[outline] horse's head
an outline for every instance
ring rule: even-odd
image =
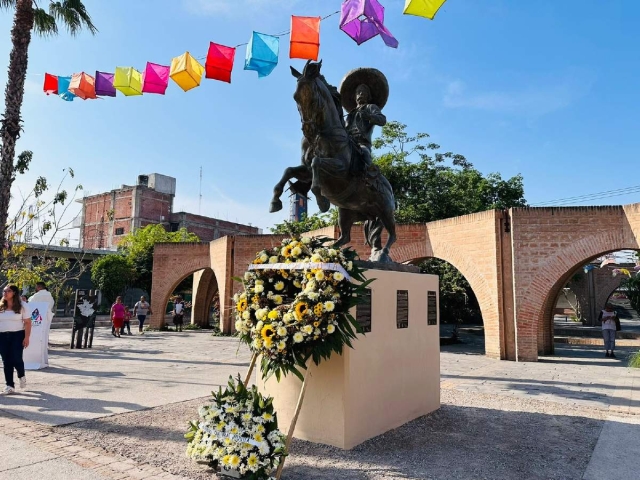
[[[329,85],[321,74],[322,61],[318,62],[307,61],[302,73],[291,66],[292,75],[297,79],[297,86],[293,96],[298,106],[303,124],[303,130],[307,130],[312,127],[316,130],[322,130],[326,128],[325,122],[331,122],[331,126],[341,123],[341,116],[338,110],[338,106],[329,89]],[[310,133],[305,131],[305,134]]]

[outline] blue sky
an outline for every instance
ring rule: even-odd
[[[402,15],[403,0],[381,0],[387,11],[386,25],[401,43],[397,50],[389,49],[379,37],[359,46],[338,29],[338,15],[322,22],[321,55],[325,77],[336,85],[350,68],[368,66],[379,68],[388,76],[391,93],[385,112],[388,118],[408,124],[410,132],[428,132],[444,150],[464,154],[482,173],[500,172],[505,178],[520,173],[524,176],[527,200],[533,204],[560,198],[639,185],[635,174],[640,143],[640,48],[640,35],[632,22],[640,15],[640,3],[621,0],[542,0],[534,2],[506,0],[448,0],[434,21]],[[272,189],[285,167],[299,164],[300,121],[292,96],[295,84],[288,65],[302,68],[304,61],[288,59],[288,37],[281,38],[279,67],[268,77],[258,80],[256,73],[242,70],[245,47],[239,47],[231,85],[204,79],[201,87],[185,93],[171,82],[166,96],[151,95],[69,103],[42,93],[43,72],[65,75],[77,72],[112,71],[116,65],[143,68],[147,61],[166,64],[187,50],[199,57],[205,55],[210,41],[230,45],[247,42],[252,30],[274,34],[288,29],[291,15],[326,15],[339,9],[341,0],[84,0],[100,34],[32,40],[23,114],[25,127],[18,149],[32,149],[35,155],[30,174],[16,184],[23,189],[39,174],[58,179],[64,166],[71,165],[86,191],[96,193],[134,182],[138,174],[156,172],[177,177],[176,209],[197,212],[199,166],[204,167],[202,214],[256,225],[265,229],[287,216],[287,207],[279,214],[267,213]],[[9,59],[11,14],[0,13],[0,58]],[[604,199],[594,203],[632,203],[640,200],[637,194]]]

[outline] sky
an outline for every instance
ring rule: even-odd
[[[433,21],[401,14],[405,0],[379,0],[386,8],[386,26],[400,40],[399,49],[387,48],[379,37],[359,46],[339,29],[337,15],[322,22],[320,54],[324,76],[336,86],[351,68],[376,67],[387,75],[391,94],[384,112],[388,119],[407,124],[409,132],[428,132],[443,150],[462,154],[484,173],[499,172],[504,178],[523,174],[526,200],[533,205],[558,199],[638,186],[637,153],[640,149],[640,35],[634,23],[640,14],[640,3],[629,0],[540,0],[535,2],[504,0],[448,0]],[[87,0],[83,1],[100,32],[94,37],[86,33],[74,38],[63,32],[52,38],[33,37],[23,109],[24,129],[17,148],[35,152],[30,172],[17,180],[15,193],[28,190],[36,177],[42,174],[52,181],[61,178],[63,167],[72,166],[77,176],[67,187],[79,182],[90,195],[135,182],[139,173],[159,173],[177,177],[175,209],[198,213],[199,169],[203,167],[201,214],[265,228],[288,217],[288,205],[278,214],[268,214],[272,189],[286,167],[299,164],[300,120],[292,95],[296,86],[288,65],[301,69],[305,61],[288,59],[288,37],[281,37],[279,65],[269,77],[259,79],[256,73],[242,70],[246,46],[238,47],[231,84],[207,80],[187,94],[171,81],[166,96],[116,97],[102,100],[66,102],[42,92],[43,74],[69,75],[76,72],[112,71],[117,66],[133,66],[142,71],[147,61],[164,64],[187,50],[197,57],[205,57],[210,41],[232,46],[248,41],[252,31],[274,34],[288,30],[291,15],[325,16],[340,9],[341,0]],[[12,14],[0,11],[0,59],[9,57]],[[640,201],[639,189],[632,193],[577,204],[626,204]],[[6,83],[6,72],[1,72],[0,83]]]

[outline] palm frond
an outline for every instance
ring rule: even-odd
[[[40,8],[36,8],[34,11],[34,29],[35,33],[42,37],[53,36],[58,34],[58,29],[55,18],[44,10]]]
[[[99,32],[93,23],[90,16],[81,0],[63,0],[61,1],[50,1],[49,14],[57,20],[61,21],[72,36],[76,35],[84,28],[88,29],[90,33],[94,34]]]
[[[16,4],[16,0],[0,0],[0,8],[9,10],[10,9],[14,9]]]

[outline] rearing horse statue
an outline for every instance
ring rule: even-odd
[[[287,182],[293,178],[298,180],[290,186],[292,192],[306,195],[310,190],[316,197],[321,211],[326,212],[332,204],[338,207],[340,236],[335,243],[336,247],[349,243],[351,228],[354,222],[363,221],[366,241],[371,248],[370,261],[390,262],[389,249],[396,239],[394,214],[396,205],[391,185],[375,166],[362,170],[361,148],[349,135],[345,127],[339,93],[324,78],[320,72],[322,63],[307,62],[302,74],[291,67],[292,74],[297,78],[297,87],[294,96],[302,121],[302,162],[300,166],[287,168],[274,190],[270,211],[274,212],[282,209],[281,195]],[[382,228],[388,231],[388,240],[382,248]]]

